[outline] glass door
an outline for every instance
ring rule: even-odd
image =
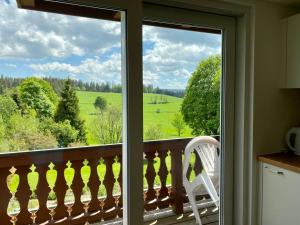
[[[148,6],[145,11],[145,18],[143,28],[143,47],[144,121],[144,141],[150,146],[151,142],[165,147],[145,150],[145,156],[148,162],[144,165],[145,177],[143,186],[149,190],[146,194],[145,203],[150,209],[164,207],[171,202],[176,213],[183,212],[190,196],[181,197],[178,191],[182,190],[182,177],[186,176],[191,184],[197,179],[202,172],[208,170],[209,178],[213,185],[209,187],[202,184],[197,192],[196,204],[201,217],[205,217],[212,222],[220,224],[231,224],[231,215],[233,171],[232,167],[233,121],[233,113],[234,67],[233,63],[235,47],[234,30],[235,24],[234,19],[228,17],[216,16],[198,12],[158,6]],[[182,151],[194,137],[210,136],[219,141],[220,147],[217,152],[219,163],[214,162],[212,171],[206,164],[205,157],[201,157],[201,153],[195,149],[190,157],[183,151],[181,157],[189,157],[189,167],[187,174],[183,174],[185,158],[183,162],[174,159],[174,155],[179,154],[175,151]],[[218,203],[214,204],[210,194],[214,189],[217,193]],[[149,176],[152,166],[154,170],[154,176]],[[181,222],[184,223],[187,219],[184,215]],[[152,189],[156,191],[156,196],[151,191]],[[179,177],[173,173],[180,173]],[[181,181],[176,183],[177,178]],[[211,204],[207,206],[209,200]]]

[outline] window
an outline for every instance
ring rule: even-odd
[[[2,22],[0,26],[1,32],[0,45],[1,49],[0,90],[0,114],[1,125],[0,148],[1,152],[9,152],[44,149],[51,149],[90,145],[121,143],[122,139],[122,97],[121,74],[121,22],[71,16],[51,13],[28,11],[17,8],[15,1],[0,1],[0,16]]]
[[[231,224],[233,158],[232,148],[233,144],[234,106],[232,102],[234,98],[234,85],[235,21],[230,17],[221,16],[176,8],[172,8],[149,4],[144,5],[140,2],[132,6],[129,1],[120,0],[110,1],[71,1],[78,4],[68,4],[64,1],[32,1],[18,0],[19,5],[25,8],[70,15],[61,18],[72,18],[77,21],[75,25],[87,23],[81,29],[79,37],[75,35],[61,38],[58,42],[46,40],[47,48],[37,48],[44,53],[54,48],[59,44],[64,43],[58,50],[51,50],[52,57],[36,57],[34,62],[14,61],[10,57],[8,62],[3,62],[12,76],[19,63],[24,67],[23,79],[27,74],[26,69],[37,71],[38,78],[31,78],[30,88],[38,91],[39,100],[38,104],[27,103],[24,113],[20,114],[41,120],[51,112],[53,95],[44,81],[44,73],[53,80],[57,76],[71,78],[64,86],[65,93],[61,98],[71,89],[71,98],[78,94],[80,100],[88,106],[81,105],[81,115],[77,121],[78,129],[73,134],[79,135],[83,122],[83,117],[90,118],[100,117],[95,120],[90,120],[91,127],[97,125],[96,121],[113,115],[112,111],[104,115],[102,111],[104,102],[100,97],[96,103],[96,91],[117,90],[116,105],[123,105],[122,116],[123,122],[122,145],[117,144],[101,146],[96,145],[112,143],[116,141],[102,142],[95,138],[95,131],[86,131],[86,144],[97,146],[83,147],[81,142],[70,142],[69,146],[80,145],[80,147],[60,150],[32,152],[0,155],[2,173],[0,179],[14,185],[7,190],[6,185],[0,184],[4,187],[0,197],[5,204],[0,204],[0,221],[15,221],[19,218],[25,218],[24,224],[42,220],[41,215],[46,215],[48,220],[59,221],[63,219],[91,222],[123,216],[123,224],[142,224],[144,209],[143,195],[154,199],[145,199],[149,204],[145,209],[157,208],[157,203],[168,199],[167,206],[173,206],[177,213],[181,213],[183,205],[180,160],[183,154],[170,154],[172,163],[164,166],[162,170],[156,171],[155,159],[159,146],[163,151],[164,158],[167,150],[157,139],[166,138],[177,138],[182,135],[190,137],[191,131],[187,126],[182,134],[174,127],[170,129],[173,134],[168,133],[168,127],[163,124],[160,129],[168,135],[147,138],[147,110],[144,115],[145,133],[143,133],[143,88],[145,90],[144,107],[147,102],[154,116],[163,115],[161,107],[157,109],[156,105],[168,105],[171,97],[178,100],[178,96],[167,96],[182,93],[178,90],[187,85],[188,76],[176,82],[168,82],[161,74],[157,75],[163,69],[156,66],[163,60],[172,62],[166,65],[174,77],[179,74],[171,66],[181,66],[179,73],[191,74],[194,70],[191,65],[184,67],[171,57],[160,55],[154,56],[154,68],[147,68],[147,64],[157,44],[151,38],[147,40],[147,29],[163,29],[166,34],[173,33],[180,39],[179,32],[192,32],[188,28],[199,28],[203,32],[210,30],[222,31],[222,38],[219,34],[219,52],[222,58],[222,77],[220,82],[224,91],[221,92],[221,119],[220,130],[222,147],[221,156],[221,201],[220,224]],[[99,29],[91,29],[92,25],[87,22],[100,26],[109,33],[108,43],[114,42],[110,48],[99,49],[91,40],[87,42],[88,52],[73,43],[82,44],[85,39],[94,38],[101,44]],[[158,174],[160,177],[172,176],[172,188],[166,187],[166,182],[161,182],[162,196],[152,186]],[[90,76],[94,73],[105,75],[105,65],[99,66],[94,64],[107,62],[110,73],[116,74],[117,79],[103,79],[97,76],[95,82]],[[23,38],[19,41],[29,40],[38,42],[48,38],[43,35],[34,39],[25,33],[37,27],[28,25],[28,29],[20,33]],[[14,105],[8,109],[17,110],[19,99],[18,95],[8,93],[10,97],[2,101]],[[43,178],[50,172],[54,174],[57,169],[57,181],[60,187],[54,187],[54,184]],[[28,173],[41,175],[41,180],[34,184],[26,183]],[[148,189],[143,194],[143,162],[147,160],[146,178],[148,183]],[[145,23],[144,36],[144,87],[142,73],[142,38],[143,22]],[[99,198],[99,188],[95,186],[104,185],[106,192],[105,198]],[[13,54],[27,52],[20,46],[13,45]],[[113,193],[115,185],[123,186],[123,195]],[[65,28],[68,19],[62,19],[52,23],[60,24],[59,28]],[[20,16],[27,16],[34,12],[21,10],[14,19]],[[104,164],[106,168],[105,176],[99,175],[99,166]],[[0,133],[6,135],[7,123],[3,121]],[[90,101],[86,91],[90,88],[95,100]],[[38,132],[39,135],[54,135],[60,132]],[[144,143],[145,157],[143,161],[143,134],[145,139],[152,140]],[[90,198],[81,193],[89,188],[91,193]],[[122,157],[122,170],[115,171],[115,164],[120,165]],[[82,176],[82,170],[90,170],[90,176]],[[184,24],[181,31],[169,29],[178,28],[176,24]],[[70,52],[75,58],[70,60],[65,52]],[[169,24],[169,28],[160,28],[161,23]],[[114,106],[106,98],[106,107]],[[1,4],[10,6],[10,1],[2,1]],[[16,207],[11,211],[6,209],[7,205]],[[109,155],[107,148],[112,148],[113,156]],[[170,115],[160,120],[165,122],[170,119]],[[172,45],[167,42],[159,50]],[[101,22],[100,18],[116,22]],[[11,50],[11,47],[3,46],[6,52]],[[31,121],[26,128],[30,128],[35,124]],[[89,86],[82,78],[89,78]],[[53,199],[53,191],[56,192],[57,200]],[[69,32],[71,35],[75,26],[71,26]],[[1,89],[6,96],[7,87]],[[120,12],[111,11],[111,9],[124,10]],[[14,183],[21,179],[20,186]],[[42,191],[42,187],[47,188],[47,193]],[[34,19],[37,24],[42,22],[38,19]],[[47,17],[49,21],[57,16]],[[108,97],[106,91],[101,97]],[[27,20],[23,20],[19,23],[26,24]],[[27,90],[26,86],[17,91]],[[80,74],[82,70],[90,74]],[[33,149],[43,149],[35,145]],[[8,75],[4,75],[1,79],[5,80]],[[122,87],[122,100],[119,91]],[[112,122],[116,122],[115,118],[110,117]],[[66,104],[72,100],[61,101]],[[34,205],[38,200],[40,207]],[[185,60],[188,64],[194,60]],[[185,47],[183,42],[178,47]],[[61,119],[54,119],[56,124]],[[9,26],[7,32],[14,28]],[[29,208],[27,200],[32,203]],[[16,122],[16,126],[24,124]],[[75,174],[68,177],[69,172]],[[66,122],[65,126],[73,125]],[[167,207],[160,204],[159,208]],[[55,36],[56,32],[48,34]],[[13,37],[17,37],[18,30]],[[88,58],[82,59],[85,54]],[[23,196],[20,202],[18,197]],[[176,148],[182,150],[183,146]],[[8,156],[13,158],[5,160]],[[72,134],[71,129],[67,134]],[[48,136],[45,140],[51,140]],[[44,140],[38,137],[38,141]],[[112,57],[113,63],[109,62]],[[4,22],[0,26],[5,26]]]
[[[221,34],[209,33],[204,32],[154,26],[144,25],[143,28],[143,49],[144,70],[143,74],[144,80],[144,140],[154,140],[191,137],[195,135],[219,135],[220,127],[220,112],[221,66],[221,58],[222,38]],[[216,66],[214,74],[206,69],[205,64],[211,65],[212,63]],[[199,86],[192,84],[192,79],[198,75]],[[207,90],[214,85],[214,90]],[[206,77],[203,73],[207,72]]]

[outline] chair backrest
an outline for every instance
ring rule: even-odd
[[[213,176],[214,175],[219,173],[220,166],[218,153],[219,143],[217,140],[212,137],[208,136],[201,136],[193,139],[189,142],[185,149],[184,169],[183,170],[184,176],[185,178],[188,170],[191,154],[195,151],[199,155],[202,165],[204,169],[208,174]]]

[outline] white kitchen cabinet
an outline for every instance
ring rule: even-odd
[[[283,21],[283,28],[284,26],[283,33],[284,46],[283,63],[284,83],[283,88],[300,88],[300,14],[296,14],[284,20]]]
[[[265,163],[261,163],[261,205],[261,225],[300,225],[300,174]]]

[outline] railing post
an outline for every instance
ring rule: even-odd
[[[173,207],[173,211],[177,214],[182,214],[183,212],[183,192],[182,165],[182,150],[180,149],[172,149],[171,152],[171,167],[172,187]]]

